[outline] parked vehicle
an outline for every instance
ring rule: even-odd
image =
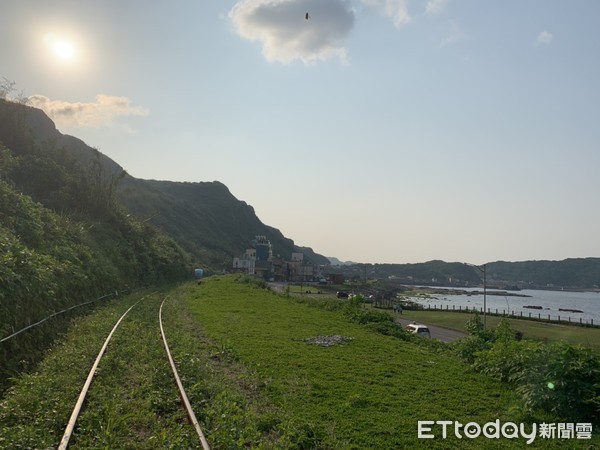
[[[349,296],[350,295],[346,292],[342,291],[338,291],[336,294],[336,297],[339,298],[348,298]]]
[[[412,323],[414,324],[409,324],[406,328],[408,331],[419,336],[424,337],[430,338],[431,336],[429,328],[427,326],[420,324]]]

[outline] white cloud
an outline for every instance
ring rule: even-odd
[[[405,0],[361,0],[363,4],[375,8],[383,15],[392,19],[395,26],[398,28],[410,22],[411,18],[408,12],[407,1]]]
[[[444,9],[448,2],[448,0],[429,0],[426,6],[426,13],[429,14],[438,14]]]
[[[262,42],[262,53],[269,62],[289,63],[295,60],[300,60],[306,63],[337,58],[346,61],[347,51],[341,44],[354,26],[354,14],[348,1],[344,0],[241,0],[231,10],[229,15],[238,34],[245,39]],[[304,18],[307,12],[310,16],[308,20]]]
[[[42,95],[33,95],[28,98],[28,104],[34,107],[41,109],[59,125],[63,125],[79,127],[99,127],[113,124],[113,119],[120,116],[146,116],[149,111],[141,107],[132,106],[129,98],[125,97],[119,97],[100,94],[96,96],[96,101],[91,103],[75,102],[75,103],[58,100],[54,100]]]
[[[449,35],[441,40],[440,45],[443,47],[454,44],[463,40],[467,39],[467,35],[460,27],[456,22],[452,21],[450,24],[451,28]]]
[[[536,45],[549,44],[553,41],[553,35],[550,33],[546,31],[541,31],[537,37],[536,41]]]

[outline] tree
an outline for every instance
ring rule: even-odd
[[[10,80],[5,77],[2,77],[2,81],[0,83],[0,99],[8,101],[12,101],[18,103],[25,104],[28,102],[28,98],[24,94],[22,90],[18,91],[16,87],[16,82]]]

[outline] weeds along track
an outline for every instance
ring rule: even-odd
[[[109,343],[118,326],[132,308],[134,308],[139,302],[130,307],[119,319],[114,326],[105,341],[90,371],[76,403],[58,448],[62,450],[67,448],[77,420],[84,402],[86,396],[101,359],[104,354]]]
[[[204,450],[209,450],[209,445],[203,433],[186,394],[175,364],[171,354],[165,334],[162,319],[162,311],[164,303],[167,299],[166,297],[160,305],[159,314],[159,322],[161,334],[168,359],[173,372],[173,374],[177,384],[181,399],[183,403],[189,418],[197,433]]]
[[[149,298],[143,298],[132,305],[121,315],[106,338],[89,372],[57,449],[63,450],[69,447],[85,448],[99,445],[123,448],[163,447],[182,445],[198,447],[198,439],[204,450],[210,449],[187,396],[169,347],[163,324],[163,306],[167,298],[163,298],[158,309],[158,326],[162,340],[162,347],[159,342],[156,324],[158,296],[154,295]],[[171,377],[166,367],[165,352],[171,368]],[[186,415],[196,434],[195,438],[190,426],[186,423]],[[160,423],[156,426],[149,423],[153,419]],[[151,435],[162,429],[158,437]],[[174,392],[174,383],[179,393]],[[177,431],[173,437],[173,427]]]

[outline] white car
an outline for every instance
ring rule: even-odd
[[[412,323],[414,324],[409,324],[406,328],[410,333],[417,334],[418,336],[430,338],[431,336],[429,328],[427,326],[420,324]]]

